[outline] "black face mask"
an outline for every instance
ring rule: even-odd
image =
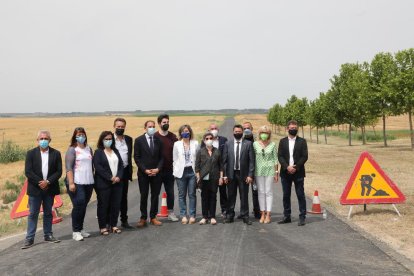
[[[289,129],[288,132],[290,135],[295,136],[297,135],[298,130],[296,129]]]
[[[169,127],[169,124],[165,124],[161,126],[161,129],[164,131],[168,131]]]
[[[236,133],[235,132],[234,137],[236,140],[239,140],[243,137],[243,133]]]
[[[124,134],[125,129],[117,128],[115,131],[116,135],[121,136]]]

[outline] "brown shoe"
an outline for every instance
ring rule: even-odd
[[[154,218],[150,220],[150,223],[155,226],[161,226],[162,225],[162,221],[161,223],[157,218]]]
[[[138,222],[136,226],[136,227],[141,228],[147,226],[147,220],[141,218]]]

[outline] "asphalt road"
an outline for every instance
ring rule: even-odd
[[[409,271],[382,251],[373,243],[331,214],[324,220],[319,216],[308,216],[307,223],[304,227],[297,227],[297,201],[292,200],[294,223],[283,225],[275,223],[264,225],[254,220],[252,226],[247,226],[239,220],[232,224],[204,225],[184,225],[167,221],[160,227],[150,226],[104,237],[99,235],[96,214],[96,202],[91,203],[88,208],[85,229],[90,231],[93,235],[82,242],[73,241],[71,236],[70,217],[65,218],[63,222],[54,226],[54,235],[63,241],[58,244],[50,244],[42,242],[42,233],[38,232],[34,247],[26,250],[20,250],[21,241],[0,252],[0,275],[186,275],[412,275]],[[131,224],[139,220],[139,194],[137,183],[130,183],[129,199],[130,207],[129,215]],[[282,215],[281,184],[275,184],[273,220],[281,219]],[[228,119],[222,127],[221,134],[231,135],[231,127],[234,123],[234,119]],[[200,197],[198,193],[197,214],[201,214]],[[178,199],[174,208],[178,214]],[[310,209],[311,202],[307,202]]]

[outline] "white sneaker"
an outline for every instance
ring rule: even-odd
[[[216,225],[217,223],[216,219],[215,218],[211,218],[210,223],[212,225]]]
[[[205,225],[207,221],[205,218],[202,218],[199,222],[200,225]]]
[[[81,233],[82,232],[73,232],[72,238],[76,241],[82,241],[84,239]]]
[[[188,222],[188,220],[186,216],[182,217],[181,223],[183,224],[187,224]]]
[[[178,219],[174,213],[173,211],[169,211],[168,218],[170,221],[177,222],[178,220]]]
[[[83,238],[86,238],[90,237],[90,233],[86,232],[85,230],[81,230],[81,232],[80,233]]]

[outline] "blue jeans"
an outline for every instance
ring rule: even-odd
[[[196,218],[196,177],[192,167],[186,167],[181,178],[176,178],[177,183],[179,192],[179,200],[180,214],[182,217],[187,215],[187,210],[186,197],[188,192],[189,202],[189,216]]]
[[[70,191],[68,185],[66,186],[69,195],[72,202],[73,207],[71,215],[72,217],[72,228],[73,232],[79,232],[83,229],[84,217],[85,219],[87,204],[89,203],[93,190],[93,184],[85,185],[75,184],[76,188],[74,193]]]
[[[38,218],[40,210],[41,204],[43,207],[43,214],[44,212],[43,221],[43,226],[44,236],[52,236],[52,208],[54,200],[54,195],[50,195],[45,193],[41,193],[40,195],[36,196],[29,196],[29,207],[30,213],[28,217],[28,222],[26,240],[34,240],[37,227]]]

